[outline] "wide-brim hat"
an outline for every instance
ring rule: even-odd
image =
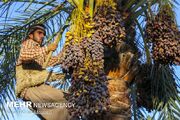
[[[28,30],[27,35],[31,34],[32,33],[36,30],[39,29],[43,30],[45,35],[46,35],[46,30],[45,32],[46,27],[42,24],[35,24],[31,26],[30,26]]]

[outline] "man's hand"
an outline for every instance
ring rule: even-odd
[[[48,52],[56,50],[57,46],[57,44],[53,43],[52,43],[47,46]]]

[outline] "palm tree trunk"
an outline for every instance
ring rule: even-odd
[[[128,95],[128,88],[126,82],[122,79],[111,79],[113,80],[109,80],[109,84],[108,87],[110,95],[110,108],[111,112],[110,119],[113,120],[129,120],[131,116],[130,109],[130,101]]]
[[[108,86],[110,97],[110,110],[111,112],[108,119],[111,120],[129,120],[131,117],[131,110],[130,106],[131,106],[129,95],[129,90],[128,86],[130,82],[131,83],[138,71],[138,63],[135,54],[134,54],[128,49],[131,47],[124,43],[125,44],[121,44],[121,52],[120,49],[117,51],[120,51],[118,56],[116,56],[116,60],[117,59],[119,63],[117,64],[117,62],[113,62],[117,65],[112,65],[114,64],[112,63],[110,63],[111,68],[106,68],[110,70],[106,71],[110,80],[108,82]],[[117,67],[114,67],[115,66]]]

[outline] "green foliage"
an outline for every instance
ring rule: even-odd
[[[89,3],[90,11],[89,9],[90,14],[89,12],[91,18],[93,18],[94,8],[94,0],[90,0]]]
[[[10,0],[1,0],[4,2],[8,2]]]

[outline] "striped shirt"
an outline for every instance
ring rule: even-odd
[[[41,47],[40,44],[35,41],[31,39],[28,39],[24,41],[23,40],[22,44],[18,60],[17,61],[16,65],[21,65],[23,63],[33,63],[35,62],[38,63],[41,67],[45,61],[47,57],[48,51],[46,46]],[[57,59],[61,56],[52,56],[49,61],[48,64],[48,66],[53,66],[59,64],[59,59]]]

